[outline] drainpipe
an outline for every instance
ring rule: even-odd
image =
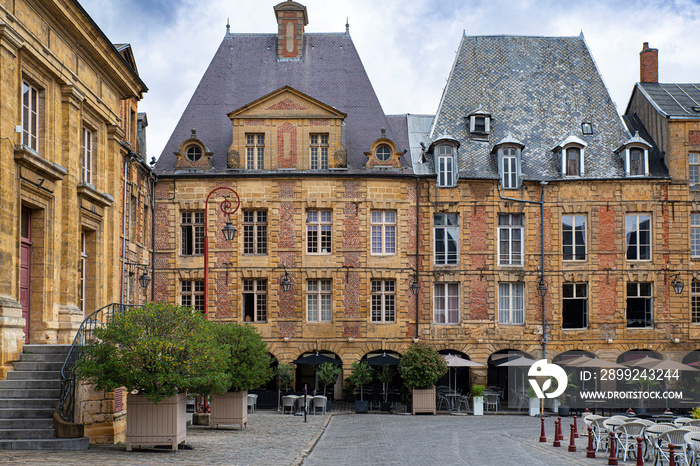
[[[416,271],[414,279],[418,282],[419,272],[419,247],[420,237],[419,233],[420,219],[420,212],[419,208],[420,196],[420,178],[416,175],[416,236],[415,263]],[[416,339],[420,338],[419,337],[419,299],[420,289],[418,289],[415,296],[416,298]]]
[[[510,201],[522,203],[535,204],[540,205],[541,223],[541,272],[540,277],[541,283],[544,283],[544,188],[548,183],[545,181],[540,181],[541,187],[541,201],[534,201],[503,197],[500,188],[500,183],[497,183],[498,194],[500,199]],[[545,296],[541,296],[541,305],[542,313],[541,317],[542,321],[542,358],[546,360],[546,330],[545,323],[546,325],[545,312]]]

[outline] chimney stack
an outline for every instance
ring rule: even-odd
[[[274,8],[278,25],[278,59],[300,59],[302,55],[304,27],[308,22],[306,7],[298,3],[291,0],[287,0],[275,6]]]
[[[640,83],[658,83],[658,49],[650,49],[648,42],[643,42],[643,49],[640,53]]]

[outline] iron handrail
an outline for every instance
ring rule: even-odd
[[[59,404],[59,413],[62,419],[67,422],[73,423],[75,418],[75,393],[76,387],[74,369],[75,364],[79,358],[82,348],[87,342],[92,340],[94,331],[97,327],[109,323],[116,313],[122,313],[126,308],[143,307],[140,305],[129,305],[117,303],[112,303],[101,308],[94,312],[84,319],[79,328],[67,355],[61,370],[61,388]]]

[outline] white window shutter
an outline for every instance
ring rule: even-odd
[[[488,133],[490,132],[490,118],[488,117],[486,117],[484,118],[485,122],[485,132]]]
[[[475,116],[471,116],[470,119],[470,132],[474,132],[475,130]]]

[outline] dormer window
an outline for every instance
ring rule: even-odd
[[[192,162],[196,162],[200,159],[202,155],[202,151],[201,148],[197,145],[192,145],[187,148],[186,152],[186,156],[188,160]]]
[[[488,122],[486,117],[480,116],[474,116],[472,117],[473,127],[472,132],[480,133],[484,133],[488,132],[487,129]]]
[[[635,132],[635,136],[628,140],[615,151],[623,161],[626,176],[630,177],[643,176],[649,176],[649,150],[651,146]]]
[[[510,134],[494,146],[494,151],[497,155],[497,162],[501,185],[503,189],[519,189],[521,182],[521,153],[524,145]]]
[[[585,149],[588,143],[573,135],[571,135],[558,144],[553,150],[560,158],[561,172],[564,176],[577,177],[584,176],[585,166]]]
[[[645,174],[644,165],[644,151],[639,148],[631,148],[629,152],[630,154],[630,176],[642,176]]]
[[[468,115],[468,120],[470,136],[476,139],[486,139],[491,131],[491,116],[483,111],[478,111]]]
[[[565,162],[565,176],[580,176],[581,166],[581,149],[577,147],[570,147],[565,150],[566,155]]]
[[[445,187],[454,186],[455,171],[454,150],[453,145],[443,144],[438,147],[437,166],[438,164],[438,186]]]

